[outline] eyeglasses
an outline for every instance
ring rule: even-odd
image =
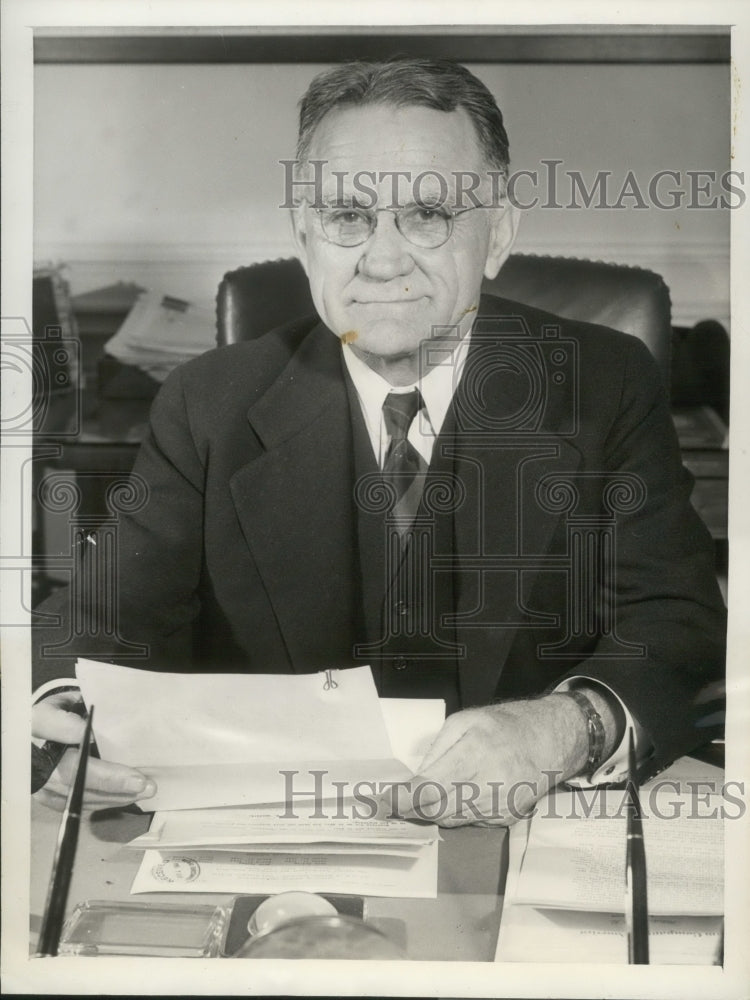
[[[482,206],[474,206],[456,211],[442,207],[412,204],[399,208],[367,209],[355,207],[313,207],[320,219],[324,234],[330,242],[343,247],[354,247],[365,243],[377,227],[378,214],[384,211],[394,213],[396,228],[408,242],[418,247],[432,249],[442,246],[452,235],[454,221],[457,217]]]

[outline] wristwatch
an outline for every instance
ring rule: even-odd
[[[584,772],[586,779],[590,781],[602,762],[605,739],[604,726],[600,715],[588,697],[579,690],[573,689],[563,692],[573,699],[584,714],[586,720],[588,736],[588,754]]]

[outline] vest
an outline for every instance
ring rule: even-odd
[[[355,479],[354,491],[361,608],[357,632],[361,637],[353,651],[355,661],[370,664],[381,697],[437,698],[445,700],[447,714],[461,708],[458,684],[458,649],[451,619],[455,612],[453,560],[454,538],[451,489],[453,460],[444,454],[442,433],[436,441],[420,507],[405,549],[388,517],[387,497],[355,390],[347,373],[346,378],[352,427]]]

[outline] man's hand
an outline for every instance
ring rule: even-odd
[[[85,728],[85,721],[71,709],[82,701],[79,692],[72,691],[52,695],[32,708],[32,736],[72,746],[64,753],[59,763],[44,786],[33,797],[43,804],[60,811],[64,808],[70,786],[73,779],[78,752],[76,748],[83,736]],[[156,789],[154,782],[136,769],[90,757],[87,764],[84,808],[91,810],[128,805],[134,801],[154,796]]]
[[[575,701],[561,694],[553,694],[534,700],[518,701],[465,710],[448,717],[408,788],[394,788],[394,810],[400,817],[430,820],[447,827],[469,824],[508,826],[533,810],[534,804],[556,784],[576,775],[585,767],[588,753],[588,737],[584,718]]]

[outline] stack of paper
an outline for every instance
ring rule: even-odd
[[[132,844],[146,852],[132,891],[270,892],[295,889],[377,895],[435,897],[437,890],[437,826],[384,819],[390,810],[374,806],[395,782],[410,778],[443,723],[443,701],[378,698],[369,667],[302,675],[187,675],[150,672],[79,659],[76,670],[85,702],[96,706],[95,736],[103,758],[134,766],[155,779],[158,794],[143,805],[157,810],[149,831]]]
[[[591,790],[560,792],[540,803],[538,815],[513,827],[510,834],[509,868],[496,961],[601,962],[627,962],[627,943],[624,913],[625,887],[626,815],[623,792]],[[679,776],[666,772],[643,789],[641,793],[648,879],[650,963],[654,964],[714,964],[720,950],[723,902],[723,826],[720,795],[709,793],[709,780],[715,782],[717,769],[695,763],[702,771],[702,784],[679,788]]]
[[[119,330],[105,345],[105,351],[125,364],[135,365],[158,381],[163,381],[175,367],[215,346],[215,319],[210,311],[181,299],[153,291],[144,291],[139,296]]]
[[[132,891],[199,891],[261,893],[280,889],[421,897],[435,897],[436,887],[438,830],[433,824],[419,825],[396,820],[376,819],[336,818],[335,814],[320,816],[326,809],[319,804],[310,803],[290,808],[246,807],[239,809],[192,810],[155,814],[149,831],[128,846],[147,850]],[[342,804],[336,811],[345,814],[349,807]]]

